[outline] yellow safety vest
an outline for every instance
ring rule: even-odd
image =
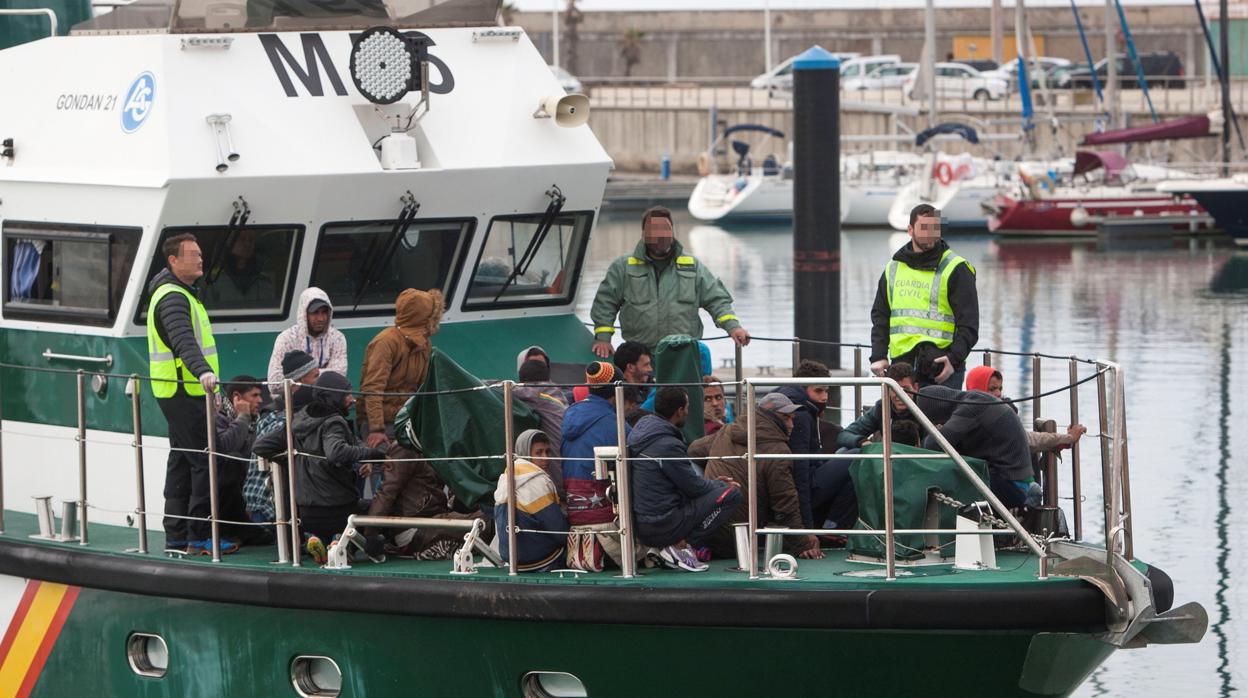
[[[887,289],[890,317],[889,355],[894,358],[907,354],[922,342],[929,342],[940,348],[947,348],[954,338],[955,320],[948,296],[949,279],[959,264],[966,264],[973,274],[975,268],[963,258],[946,249],[935,271],[919,270],[896,260],[891,261],[887,269]]]
[[[170,398],[177,392],[178,380],[184,381],[184,391],[191,396],[204,396],[204,390],[197,380],[186,368],[182,361],[160,337],[156,328],[156,309],[160,300],[170,293],[179,293],[186,297],[190,308],[191,322],[198,346],[213,373],[219,375],[219,361],[216,345],[207,311],[199,300],[184,288],[176,284],[168,283],[162,285],[153,293],[149,304],[147,318],[147,333],[149,356],[149,368],[153,393],[156,398]]]

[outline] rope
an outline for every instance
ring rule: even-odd
[[[158,516],[180,520],[212,522],[212,517],[195,517],[187,515],[178,515],[159,512],[152,512],[140,509],[122,510],[108,508],[87,502],[87,508],[108,513],[127,515],[131,514],[155,517]],[[217,518],[216,521],[221,524],[256,526],[270,526],[278,524],[284,524],[288,522],[268,521],[264,522],[238,521]]]

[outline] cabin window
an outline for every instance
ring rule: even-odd
[[[167,238],[186,233],[195,234],[203,256],[203,275],[196,283],[200,299],[215,322],[225,319],[276,319],[285,317],[298,261],[303,230],[302,226],[266,226],[231,228],[227,226],[165,228],[155,249],[147,283],[167,266],[161,246]],[[146,300],[151,296],[145,291],[137,316],[140,321],[145,321],[147,309]]]
[[[501,216],[493,219],[477,261],[464,305],[465,309],[561,304],[569,301],[573,296],[593,219],[592,211],[561,213],[545,226],[542,213],[513,216]]]
[[[331,299],[337,317],[358,314],[393,314],[395,298],[405,289],[442,290],[448,304],[460,259],[475,226],[475,219],[416,220],[404,227],[394,220],[326,224],[322,229],[309,285],[323,289]]]
[[[6,317],[103,326],[111,325],[118,312],[142,234],[141,228],[128,228],[6,221],[3,230],[4,252],[4,309]]]

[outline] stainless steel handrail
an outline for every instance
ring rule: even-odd
[[[1039,559],[1038,578],[1045,579],[1048,575],[1046,551],[999,500],[940,432],[927,416],[922,413],[907,393],[894,380],[884,377],[866,377],[840,378],[747,378],[745,382],[750,401],[747,413],[752,417],[754,387],[756,383],[771,386],[799,386],[824,385],[840,387],[857,385],[868,386],[880,385],[886,405],[891,391],[897,395],[929,434],[933,437],[944,452],[958,467],[993,510]],[[891,487],[891,435],[886,421],[882,429],[885,448],[885,511],[886,561],[889,579],[895,578],[893,540],[894,532],[892,524],[893,502]],[[754,456],[755,426],[752,419],[747,425],[747,453],[749,457],[750,503],[749,529],[754,553],[756,557],[757,514],[753,494],[756,484],[756,460]],[[756,578],[756,560],[752,560],[751,578]],[[887,415],[889,410],[883,410],[882,414]]]
[[[50,25],[50,37],[54,37],[58,35],[59,26],[57,16],[53,10],[46,8],[28,8],[24,9],[0,9],[0,16],[35,16],[42,15],[48,18]]]
[[[50,347],[48,348],[40,355],[49,362],[56,360],[76,362],[81,363],[102,364],[110,368],[114,362],[113,355],[110,353],[103,357],[97,357],[53,352]]]

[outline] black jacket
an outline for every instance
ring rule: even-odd
[[[156,307],[155,326],[158,335],[196,378],[212,370],[200,350],[196,340],[192,323],[189,303],[181,294],[171,293],[163,297]],[[148,299],[161,286],[167,283],[177,284],[198,298],[198,292],[196,288],[183,283],[167,268],[160,271],[147,286]]]
[[[837,438],[837,448],[859,448],[864,440],[870,439],[874,434],[882,430],[882,400],[877,400],[875,404],[864,412],[860,417],[841,431]],[[912,421],[918,424],[914,417],[907,412],[899,412],[892,407],[891,416],[891,421],[894,425],[898,421]],[[924,433],[920,427],[920,434]]]
[[[315,390],[313,399],[305,408],[294,415],[292,430],[296,448],[300,453],[296,458],[296,503],[301,506],[333,507],[357,503],[359,498],[354,467],[358,461],[378,459],[384,456],[384,451],[360,445],[345,418],[335,402],[341,400],[341,395],[335,392]],[[286,438],[284,429],[275,429],[256,440],[254,447],[256,455],[280,463],[286,462]]]
[[[818,421],[822,408],[807,397],[805,389],[797,386],[783,386],[776,391],[784,395],[801,408],[793,414],[793,427],[788,438],[791,452],[797,454],[822,454],[823,450]],[[793,479],[798,494],[800,511],[805,528],[816,528],[811,507],[812,477],[814,471],[825,461],[795,459],[790,462]]]
[[[931,421],[939,426],[939,431],[960,454],[982,459],[987,462],[991,473],[1012,480],[1025,480],[1034,476],[1026,432],[1017,416],[1009,406],[992,395],[976,391],[960,391],[940,386],[929,386],[921,389],[916,398],[916,405]],[[941,450],[934,437],[930,435],[924,440],[924,447],[930,450]]]
[[[687,502],[706,493],[727,487],[726,483],[703,479],[688,460],[651,460],[655,458],[671,458],[686,459],[688,455],[681,431],[668,421],[656,415],[648,414],[640,419],[629,434],[627,442],[629,452],[634,516],[639,523],[661,523],[668,520]]]
[[[949,301],[955,316],[955,328],[953,342],[946,350],[937,350],[937,355],[947,355],[952,360],[955,370],[963,368],[967,357],[977,342],[979,325],[979,309],[975,275],[967,264],[959,264],[952,274],[948,284]],[[891,309],[888,302],[887,271],[886,267],[880,277],[871,313],[872,328],[871,335],[871,362],[888,358],[889,334]],[[935,270],[945,250],[950,248],[942,238],[930,251],[914,252],[909,241],[893,255],[892,259],[919,270]],[[900,357],[892,357],[894,361],[913,363],[914,356],[926,343],[921,343],[916,349]]]

